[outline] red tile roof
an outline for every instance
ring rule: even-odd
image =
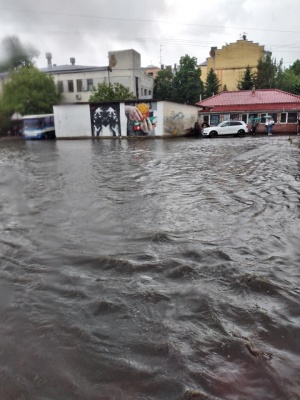
[[[234,91],[228,91],[222,92],[216,95],[195,104],[203,108],[207,108],[214,112],[239,111],[247,110],[248,111],[258,111],[280,109],[287,111],[288,110],[300,110],[300,96],[292,94],[276,89],[256,89],[253,93],[252,90]]]

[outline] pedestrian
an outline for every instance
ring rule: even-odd
[[[300,136],[300,116],[298,117],[297,126],[297,136]]]
[[[201,126],[202,128],[203,129],[207,127],[211,127],[210,126],[207,122],[204,121]]]
[[[196,121],[194,125],[194,134],[197,136],[201,134],[201,132],[200,125],[198,121]]]
[[[251,130],[250,130],[252,134],[256,134],[256,130],[259,123],[259,118],[256,118],[252,117],[251,124]]]
[[[268,135],[272,135],[272,132],[273,126],[275,123],[272,117],[270,116],[266,116],[266,123],[265,121],[266,130],[268,134]]]

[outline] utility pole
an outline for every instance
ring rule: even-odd
[[[160,68],[162,65],[162,45],[160,45]]]

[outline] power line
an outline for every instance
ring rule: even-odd
[[[226,28],[232,29],[256,31],[288,33],[300,33],[300,31],[287,30],[269,29],[253,28],[239,27],[220,25],[211,25],[190,23],[176,22],[147,19],[142,19],[109,17],[106,17],[94,15],[87,15],[71,13],[67,13],[47,11],[29,10],[16,8],[12,8],[0,7],[0,10],[13,11],[14,13],[18,12],[33,13],[51,15],[64,16],[95,19],[109,20],[122,21],[139,22],[137,23],[143,22],[156,23],[176,25],[189,26],[201,27]]]

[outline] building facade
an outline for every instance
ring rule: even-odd
[[[297,120],[300,116],[300,96],[295,95],[276,89],[262,89],[256,90],[252,90],[236,91],[225,91],[202,101],[196,104],[200,107],[199,114],[199,123],[206,122],[213,127],[226,120],[241,120],[250,125],[253,118],[258,118],[259,122],[257,132],[264,132],[266,116],[272,116],[275,122],[273,133],[296,133],[297,129]]]
[[[266,52],[264,46],[248,41],[244,35],[243,39],[225,46],[220,49],[216,47],[211,47],[210,56],[205,62],[199,65],[201,72],[201,79],[205,84],[207,77],[207,75],[211,68],[214,70],[220,82],[220,87],[219,92],[223,90],[224,86],[226,85],[228,91],[237,90],[238,81],[240,81],[248,65],[253,73],[255,72],[258,64],[258,61],[265,56]]]
[[[151,99],[153,95],[153,89],[154,79],[145,72],[141,66],[141,57],[139,53],[132,49],[130,50],[112,51],[108,53],[108,57],[109,61],[107,66],[97,67],[76,65],[75,58],[70,58],[70,64],[58,66],[51,62],[51,54],[47,53],[48,64],[47,68],[41,68],[42,71],[52,76],[59,90],[63,96],[62,102],[67,103],[74,102],[76,103],[87,102],[94,88],[97,89],[98,85],[103,82],[112,83],[119,83],[127,87],[137,98],[144,99]]]
[[[147,75],[154,78],[155,79],[157,75],[157,74],[161,69],[158,67],[154,65],[149,65],[143,68]]]

